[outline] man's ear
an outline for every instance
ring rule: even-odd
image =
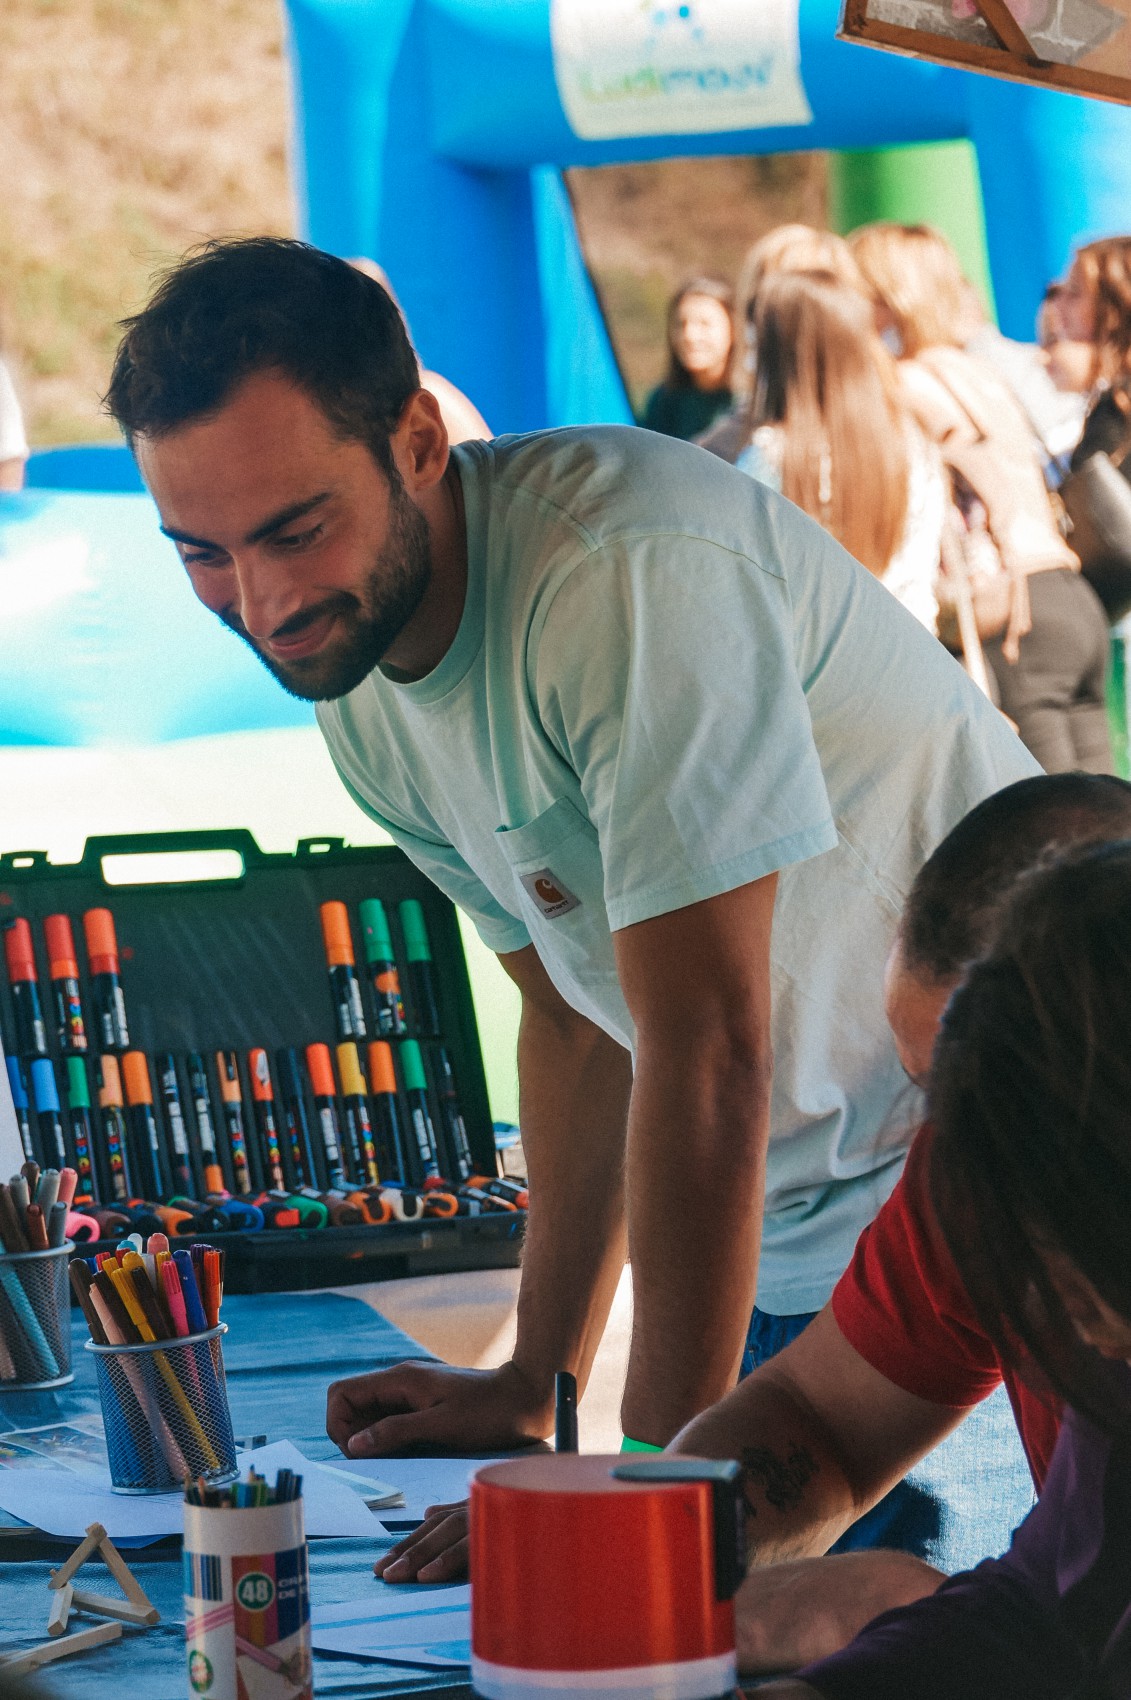
[[[390,448],[407,493],[414,497],[435,486],[443,477],[449,461],[448,436],[437,399],[428,391],[420,388],[406,402],[390,440]]]

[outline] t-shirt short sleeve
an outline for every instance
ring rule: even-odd
[[[528,654],[531,685],[545,728],[581,783],[587,810],[599,836],[609,925],[613,931],[720,894],[835,847],[837,837],[795,654],[793,610],[783,577],[731,549],[698,537],[650,534],[602,546],[572,569],[550,603],[541,627],[533,626]]]
[[[861,1233],[851,1261],[830,1299],[836,1323],[851,1346],[877,1371],[908,1393],[941,1405],[964,1409],[989,1395],[1001,1380],[1001,1370],[993,1346],[982,1329],[936,1222],[926,1185],[930,1130],[924,1127],[914,1141],[901,1179],[870,1225]]]
[[[377,810],[354,786],[340,764],[332,744],[329,750],[345,787],[360,809],[385,831],[419,869],[469,917],[486,947],[499,955],[521,950],[531,943],[530,935],[521,921],[503,908],[454,847],[443,841],[429,839]]]

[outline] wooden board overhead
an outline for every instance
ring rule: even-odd
[[[934,61],[1131,105],[1131,0],[843,0],[839,37]]]

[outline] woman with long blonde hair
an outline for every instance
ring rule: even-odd
[[[757,353],[748,415],[749,447],[738,460],[739,467],[775,487],[821,523],[928,627],[934,630],[936,582],[946,495],[940,469],[901,402],[892,362],[875,335],[869,302],[828,272],[782,273],[766,277],[755,298],[752,328]]]

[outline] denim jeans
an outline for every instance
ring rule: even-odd
[[[1000,1386],[876,1505],[847,1530],[831,1550],[841,1552],[881,1547],[909,1551],[949,1574],[972,1567],[986,1557],[998,1556],[1008,1546],[1013,1530],[1035,1503],[1032,1481],[1007,1394]],[[754,1309],[740,1372],[744,1376],[782,1350],[812,1319],[811,1315],[772,1316]]]

